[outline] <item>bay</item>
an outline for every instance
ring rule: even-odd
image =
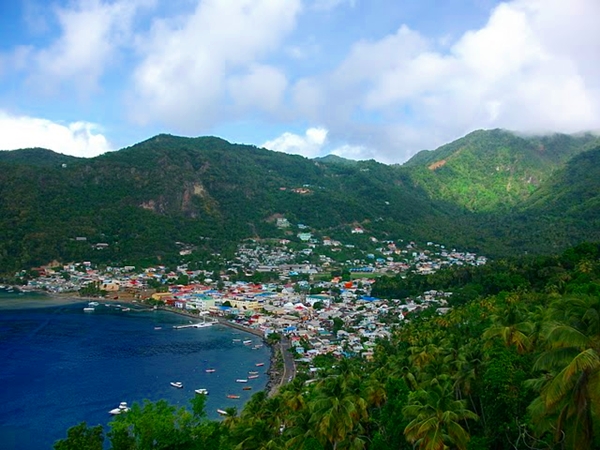
[[[106,427],[111,418],[108,412],[123,401],[131,403],[164,399],[176,406],[188,407],[195,389],[204,388],[209,390],[206,407],[210,419],[218,419],[216,410],[234,406],[240,409],[252,394],[266,388],[270,351],[267,345],[254,350],[252,345],[243,345],[239,340],[250,339],[257,345],[260,338],[219,324],[204,328],[176,329],[172,326],[190,323],[190,318],[169,312],[132,309],[126,313],[112,302],[109,307],[102,303],[91,313],[82,311],[87,302],[76,300],[66,303],[64,299],[57,301],[42,295],[20,295],[1,293],[0,301],[0,448],[29,450],[50,449],[56,440],[65,437],[69,427],[85,421],[90,425],[100,424]],[[247,378],[248,371],[260,371],[259,378],[250,380],[247,384],[236,383],[236,379]],[[181,381],[184,387],[180,390],[169,385],[170,381]],[[227,394],[240,395],[240,399],[227,399]],[[215,368],[215,373],[206,373],[207,368]],[[242,386],[251,386],[252,390],[242,390]],[[256,363],[266,364],[257,368]]]

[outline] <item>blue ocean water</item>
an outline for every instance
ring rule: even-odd
[[[112,417],[107,412],[123,401],[130,403],[164,399],[177,406],[188,406],[196,388],[209,389],[206,409],[210,418],[217,419],[217,409],[236,406],[240,409],[252,394],[265,388],[270,354],[267,346],[256,349],[233,340],[250,339],[258,345],[258,337],[220,325],[204,328],[173,329],[174,325],[190,323],[188,317],[162,311],[123,311],[113,306],[99,305],[93,313],[82,312],[86,302],[57,305],[42,296],[35,297],[0,294],[0,431],[0,448],[27,450],[50,449],[56,440],[65,437],[69,427],[85,421],[90,425],[107,424]],[[247,378],[248,371],[258,370],[261,375],[245,384],[235,383],[237,378]],[[170,381],[181,381],[185,387],[178,389],[170,386]],[[240,399],[227,399],[226,394],[241,395]],[[215,373],[205,373],[206,368],[215,368]],[[252,391],[242,390],[242,386],[252,386]],[[264,367],[256,367],[256,363],[265,363]]]

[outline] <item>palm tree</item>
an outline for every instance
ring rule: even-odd
[[[283,437],[286,443],[286,448],[293,449],[301,449],[308,440],[312,439],[316,439],[316,436],[314,428],[314,423],[312,419],[312,413],[307,409],[303,409],[293,415],[291,422],[291,426],[285,429],[283,433]]]
[[[476,420],[478,416],[467,408],[465,400],[455,400],[452,386],[450,382],[444,382],[430,385],[427,390],[420,390],[410,394],[409,403],[403,410],[404,416],[412,421],[406,426],[404,433],[408,441],[424,450],[442,450],[451,445],[460,450],[466,449],[470,436],[460,423],[468,419]]]
[[[543,334],[547,350],[539,356],[533,368],[544,372],[540,378],[530,381],[531,385],[540,389],[540,395],[530,406],[530,411],[539,431],[548,431],[550,423],[547,419],[552,419],[556,440],[564,440],[569,448],[590,448],[593,441],[593,419],[600,411],[600,299],[592,297],[579,297],[554,301],[550,307],[550,321],[546,326]]]
[[[339,376],[324,380],[318,387],[319,390],[317,396],[309,405],[310,409],[313,414],[312,419],[316,435],[323,441],[329,442],[335,450],[340,442],[345,441],[361,420],[365,420],[367,416],[366,400],[345,388],[346,382]]]
[[[519,353],[523,353],[529,350],[531,346],[531,342],[530,337],[534,330],[534,325],[525,319],[524,314],[519,306],[510,302],[506,309],[502,310],[492,317],[493,324],[483,333],[483,338],[489,340],[499,337],[503,341],[506,346],[515,346]]]

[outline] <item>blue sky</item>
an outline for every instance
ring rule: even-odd
[[[374,159],[387,163],[402,163],[419,150],[435,148],[476,129],[501,127],[525,133],[600,131],[600,32],[595,20],[600,16],[600,2],[594,0],[351,0],[22,0],[0,4],[0,150],[39,146],[78,156],[91,156],[128,146],[162,132],[187,136],[216,135],[233,142],[250,144],[311,157],[332,153],[352,159]]]

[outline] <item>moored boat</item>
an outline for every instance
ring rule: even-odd
[[[170,382],[170,385],[177,388],[181,388],[183,387],[183,383],[179,381],[174,381],[176,382]]]
[[[252,340],[244,340],[243,343],[244,345],[248,345],[252,344]]]
[[[229,394],[228,393],[227,398],[232,399],[238,399],[241,397],[238,395]]]
[[[246,386],[241,389],[245,390],[252,390],[252,387],[248,386]]]
[[[209,368],[204,370],[206,371],[204,372],[209,373],[213,373],[217,370],[213,368]]]
[[[256,363],[256,367],[259,367],[264,366],[264,363]]]
[[[236,382],[239,383],[246,383],[249,381],[246,379],[236,379]]]
[[[217,411],[220,415],[224,415],[225,416],[229,414],[225,411],[221,409],[217,409]]]
[[[200,388],[195,390],[195,393],[201,395],[208,395],[208,389],[204,388]]]
[[[118,407],[113,409],[109,411],[109,414],[114,415],[118,415],[129,411],[129,406],[128,408],[127,402],[121,402]]]
[[[255,379],[259,377],[259,375],[255,374],[257,375],[250,375],[249,374],[248,379]]]

